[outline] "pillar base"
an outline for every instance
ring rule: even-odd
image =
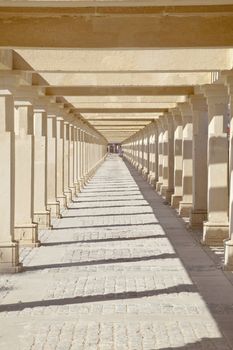
[[[181,196],[174,194],[171,196],[171,207],[175,209],[178,209],[179,208],[179,204],[182,200],[182,196]]]
[[[142,174],[143,169],[141,165],[139,165],[137,169],[140,174]]]
[[[32,224],[19,225],[15,226],[14,229],[14,240],[18,242],[20,246],[38,247],[42,244],[41,243],[38,239],[38,225],[36,224],[30,223]]]
[[[85,175],[84,178],[84,184],[85,186],[88,182],[90,178],[90,174],[89,173]]]
[[[0,243],[0,273],[8,273],[6,274],[21,272],[23,268],[23,264],[19,262],[19,246],[17,242],[10,242],[8,243]]]
[[[73,186],[69,186],[70,192],[71,190],[72,198],[76,196],[76,189],[74,185]]]
[[[158,181],[158,183],[157,181],[155,187],[157,192],[160,192],[160,189],[162,185],[162,183]]]
[[[203,222],[206,221],[207,217],[207,211],[205,210],[191,210],[190,217],[190,225],[189,223],[190,228],[195,229],[202,229],[203,227]]]
[[[189,203],[181,201],[179,203],[179,215],[182,217],[189,217],[190,215],[190,214],[192,207],[192,203]]]
[[[167,186],[162,184],[160,187],[160,195],[164,197],[165,197],[166,193],[166,192],[168,189],[168,187]]]
[[[46,211],[42,212],[38,212],[34,213],[33,220],[35,222],[38,224],[38,229],[52,229],[51,220],[50,211]]]
[[[79,181],[80,187],[81,190],[84,186],[85,184],[85,179],[83,178],[82,177]]]
[[[203,225],[203,237],[201,242],[205,245],[216,246],[223,246],[224,242],[224,240],[228,238],[229,236],[229,226],[226,222],[226,224],[220,223],[204,222]]]
[[[60,209],[60,202],[58,201],[54,202],[48,202],[47,205],[48,210],[50,210],[51,217],[54,218],[61,218]]]
[[[231,239],[228,239],[224,240],[224,252],[225,250],[224,257],[224,270],[229,271],[233,271],[233,240]]]
[[[67,200],[65,195],[60,195],[62,196],[57,196],[56,200],[57,198],[57,200],[60,204],[60,208],[65,209],[67,209]]]
[[[165,198],[168,203],[171,203],[171,199],[174,192],[174,190],[172,189],[167,189],[165,193]]]
[[[75,187],[76,195],[80,192],[80,185],[79,181],[78,181],[74,183]]]
[[[73,202],[72,199],[72,193],[70,189],[65,191],[64,190],[64,194],[66,197],[67,206]]]
[[[153,186],[155,186],[155,175],[151,174],[148,176],[148,182]]]

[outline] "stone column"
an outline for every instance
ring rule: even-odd
[[[168,119],[165,114],[161,119],[161,124],[163,129],[162,142],[162,172],[161,181],[160,194],[165,197],[168,187],[168,165],[169,167],[168,160]]]
[[[148,131],[148,127],[145,127],[142,132],[143,134],[143,165],[142,174],[146,177],[148,176],[149,166],[149,148]]]
[[[154,175],[154,180],[152,176],[152,183],[154,187],[155,187],[158,180],[158,127],[157,120],[153,122],[153,126],[154,142]]]
[[[86,186],[87,176],[87,134],[86,129],[84,129],[83,134],[83,173],[84,183]],[[114,154],[115,152],[115,147],[114,149]]]
[[[193,157],[193,175],[192,179],[193,197],[193,202],[192,209],[190,215],[190,226],[195,229],[196,228],[203,228],[203,223],[207,218],[207,151],[208,129],[208,117],[207,102],[205,97],[202,94],[191,96],[190,100],[193,116],[193,147],[192,151]]]
[[[149,128],[148,131],[149,155],[149,159],[148,180],[151,185],[152,183],[153,182],[155,177],[154,170],[154,145],[155,141],[154,132],[154,123],[152,123],[147,127]]]
[[[139,167],[138,166],[139,151],[138,138],[138,134],[136,134],[135,137],[135,168]]]
[[[139,172],[141,172],[143,167],[143,135],[141,130],[139,133],[139,164],[138,168]]]
[[[171,203],[171,199],[172,195],[174,192],[174,129],[173,118],[171,113],[168,113],[164,115],[166,120],[168,133],[167,154],[168,162],[167,169],[168,167],[167,184],[167,188],[165,192],[165,198],[167,202]]]
[[[72,198],[76,196],[75,180],[74,176],[75,162],[74,155],[75,157],[75,152],[74,147],[75,149],[74,125],[71,123],[69,126],[69,147],[70,145],[69,154],[69,189],[70,189],[72,194]]]
[[[78,187],[78,191],[80,192],[82,187],[81,178],[82,175],[81,170],[82,162],[81,145],[81,130],[79,126],[78,125],[77,132],[77,169]]]
[[[47,115],[45,110],[40,108],[34,108],[34,113],[33,117],[34,123],[34,214],[33,221],[39,224],[38,225],[39,229],[48,229],[52,227],[51,223],[50,210],[47,210]]]
[[[164,117],[159,117],[159,120],[157,120],[158,130],[158,180],[156,183],[156,191],[158,191],[159,192],[161,187],[163,183],[163,132],[162,121],[160,120]]]
[[[85,183],[84,174],[84,160],[85,156],[84,151],[85,153],[84,144],[84,131],[81,127],[80,132],[80,182],[81,188],[83,188]]]
[[[208,188],[207,197],[208,219],[204,224],[203,231],[203,243],[207,245],[222,245],[224,239],[228,238],[229,231],[228,220],[228,138],[227,131],[229,115],[228,114],[228,98],[227,87],[215,84],[217,85],[208,85],[204,87],[204,92],[207,99],[208,109],[208,149],[207,153],[208,167]]]
[[[182,143],[183,157],[182,180],[182,199],[179,203],[179,215],[186,217],[190,217],[190,212],[192,208],[192,173],[193,175],[192,166],[192,144],[193,134],[192,115],[192,111],[189,102],[182,103],[177,103],[181,111],[183,126]]]
[[[78,130],[77,125],[74,125],[74,181],[75,191],[76,197],[80,190],[79,182],[78,171],[78,160],[79,156],[78,143]]]
[[[230,182],[229,201],[229,233],[228,238],[224,240],[224,246],[225,250],[224,259],[224,269],[233,271],[233,76],[232,76],[228,73],[229,74],[226,78],[226,82],[228,86],[228,91],[230,99],[230,127],[229,160],[229,178]]]
[[[179,203],[182,199],[182,177],[183,163],[182,146],[182,142],[183,128],[182,117],[179,108],[173,108],[172,111],[174,126],[174,193],[171,198],[171,206],[178,209],[179,207]]]
[[[67,203],[68,205],[72,203],[72,192],[69,186],[70,184],[70,124],[68,121],[64,120],[64,193],[67,199]]]
[[[38,239],[38,225],[33,222],[34,202],[34,190],[33,186],[34,182],[34,173],[33,169],[34,165],[33,138],[33,106],[27,101],[16,101],[15,104],[15,222],[14,237],[20,244],[28,246],[39,246],[40,242]]]
[[[56,218],[61,218],[60,209],[60,203],[57,199],[57,142],[57,122],[55,114],[48,113],[47,116],[47,207],[51,213],[51,217]]]
[[[15,179],[14,166],[15,161],[14,156],[15,149],[14,144],[14,104],[12,95],[6,90],[0,90],[0,165],[0,211],[0,273],[10,273],[19,272],[22,268],[22,264],[19,263],[19,248],[18,243],[14,241],[14,183]]]
[[[58,202],[60,203],[60,208],[63,209],[67,208],[67,199],[64,192],[64,119],[61,117],[57,117],[56,120],[56,136],[57,134],[56,141],[56,166],[57,164],[56,171],[57,191],[56,197]]]

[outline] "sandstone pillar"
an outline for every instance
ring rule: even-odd
[[[74,178],[75,194],[77,195],[79,193],[80,189],[79,185],[78,168],[78,160],[79,156],[78,145],[78,129],[76,125],[74,125]]]
[[[168,188],[168,121],[164,114],[163,118],[162,116],[161,119],[161,125],[163,130],[162,137],[162,162],[161,160],[162,166],[162,174],[161,179],[160,194],[164,197]]]
[[[154,131],[155,127],[154,128],[154,123],[151,123],[149,126],[149,133],[148,137],[149,145],[149,163],[148,176],[148,180],[150,184],[154,184],[155,176],[155,135]]]
[[[84,131],[81,127],[80,132],[80,181],[81,187],[82,189],[85,183],[84,174],[85,169],[84,168],[85,165],[84,164],[85,153],[84,144]]]
[[[182,176],[182,199],[179,203],[179,215],[185,217],[189,217],[192,206],[192,173],[193,175],[192,166],[192,144],[193,134],[192,115],[192,111],[189,103],[187,101],[183,103],[178,103],[179,107],[181,111],[183,127],[182,140],[183,159]]]
[[[57,123],[55,114],[48,113],[47,116],[47,207],[51,213],[51,217],[56,218],[61,218],[60,209],[60,203],[57,199]]]
[[[39,224],[38,225],[39,229],[46,229],[51,228],[51,221],[50,212],[47,208],[47,115],[45,110],[40,108],[34,108],[34,147],[34,214],[33,221]]]
[[[158,180],[156,183],[156,191],[158,191],[159,192],[161,187],[163,183],[163,129],[161,119],[164,117],[159,117],[159,120],[157,121],[158,129]]]
[[[143,138],[143,164],[142,173],[145,177],[148,176],[149,164],[149,148],[148,131],[148,127],[145,127],[143,131],[142,130]]]
[[[165,198],[167,202],[171,203],[171,199],[172,195],[174,192],[174,129],[173,118],[171,113],[167,113],[165,116],[166,121],[167,125],[168,134],[167,151],[167,172],[168,170],[167,179],[167,188],[165,192]]]
[[[67,199],[67,202],[68,206],[71,202],[72,204],[72,192],[70,188],[70,124],[68,121],[64,120],[64,193]]]
[[[192,151],[193,157],[193,175],[192,179],[193,197],[193,202],[192,209],[190,215],[190,226],[193,228],[203,228],[203,223],[207,218],[207,151],[208,129],[208,114],[206,98],[201,94],[199,95],[195,95],[190,98],[190,101],[193,114],[193,147]]]
[[[179,207],[179,203],[182,199],[182,175],[183,165],[182,144],[183,126],[181,113],[179,109],[180,108],[173,108],[172,111],[174,127],[174,193],[171,198],[171,206],[178,209]]]
[[[228,91],[230,99],[230,131],[229,158],[229,178],[230,182],[229,201],[229,232],[228,239],[225,239],[224,244],[225,251],[224,260],[224,269],[233,271],[233,76],[230,75],[226,77],[226,82],[228,86]]]
[[[69,147],[69,189],[70,189],[72,194],[72,198],[76,196],[75,179],[74,175],[75,167],[75,139],[74,130],[75,132],[74,126],[75,125],[71,124],[69,126]]]
[[[6,90],[0,90],[0,165],[0,211],[0,273],[13,273],[21,270],[22,266],[19,262],[19,250],[18,243],[14,241],[14,183],[15,179],[14,168],[14,123],[14,105],[12,95]]]
[[[57,117],[56,122],[56,161],[57,167],[56,172],[57,192],[56,196],[57,200],[60,204],[60,208],[63,209],[67,208],[67,199],[64,192],[64,119],[61,117]]]
[[[227,134],[228,118],[228,98],[227,89],[224,85],[208,85],[203,89],[207,99],[208,109],[208,151],[207,155],[208,165],[208,188],[207,197],[208,219],[204,224],[203,231],[203,243],[209,245],[223,245],[223,240],[228,237],[229,230],[228,223],[228,138]]]
[[[143,138],[142,131],[140,131],[139,134],[139,164],[138,168],[139,172],[141,172],[143,167]]]
[[[82,187],[81,179],[82,175],[81,171],[82,161],[81,144],[81,130],[79,126],[77,129],[77,169],[78,187],[78,188],[79,193]]]
[[[33,169],[34,165],[33,138],[33,106],[27,101],[15,102],[15,185],[15,220],[14,239],[23,245],[30,246],[39,246],[40,242],[38,239],[38,225],[33,222],[34,202],[34,190],[33,186],[34,182],[34,173]]]

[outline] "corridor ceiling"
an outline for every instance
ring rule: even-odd
[[[120,142],[144,127],[160,115],[175,107],[177,102],[182,102],[197,91],[199,85],[210,83],[220,78],[219,72],[233,69],[233,0],[152,0],[105,0],[97,1],[61,0],[40,1],[0,0],[0,77],[13,70],[13,73],[22,72],[27,83],[34,86],[43,94],[52,98],[58,103],[62,103],[72,113],[86,120],[111,142]]]

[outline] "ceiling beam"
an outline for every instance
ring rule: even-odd
[[[122,113],[163,113],[168,111],[168,109],[166,108],[120,108],[122,107],[116,108],[95,108],[89,107],[91,108],[76,108],[75,110],[82,114],[83,113],[104,113],[117,114],[115,115]]]
[[[209,6],[196,8],[192,6],[168,7],[161,6],[160,8],[151,6],[146,8],[142,7],[108,7],[103,11],[101,7],[85,8],[48,9],[44,7],[22,8],[0,7],[0,47],[48,48],[111,48],[115,47],[122,48],[170,48],[199,47],[233,47],[233,5],[224,5],[219,7]]]
[[[65,49],[61,50],[57,49],[52,50],[43,48],[44,49],[16,49],[13,53],[13,65],[12,69],[19,70],[25,70],[30,72],[47,73],[74,73],[78,72],[83,73],[106,73],[120,73],[124,74],[135,73],[154,73],[167,72],[171,73],[184,72],[210,72],[231,69],[232,65],[232,49],[220,48],[190,49],[192,48],[180,49],[133,49],[128,48],[127,50],[119,48],[97,49],[85,49],[73,50]]]
[[[73,87],[67,86],[63,87],[57,86],[50,86],[45,88],[45,92],[47,96],[139,96],[155,96],[176,95],[174,96],[190,95],[194,94],[194,88],[191,86],[79,86]]]

